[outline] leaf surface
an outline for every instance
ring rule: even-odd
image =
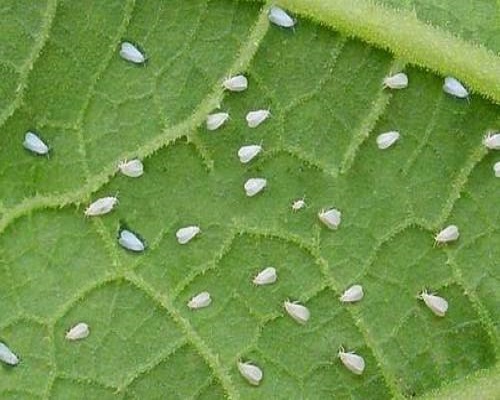
[[[25,0],[3,4],[6,23],[1,25],[0,62],[0,232],[0,338],[22,359],[18,367],[0,367],[0,395],[5,399],[306,398],[462,398],[472,392],[492,399],[498,392],[498,344],[500,312],[499,183],[491,168],[500,156],[481,144],[486,130],[498,127],[499,62],[489,2],[479,1],[480,12],[467,25],[462,19],[472,13],[468,7],[434,6],[429,2],[330,2],[290,0],[282,3],[298,14],[298,23],[292,31],[269,25],[266,4],[225,0],[183,1],[32,2]],[[118,245],[117,234],[124,225],[140,235],[148,244],[144,254],[132,254]],[[442,93],[442,78],[452,72],[475,91],[467,101]],[[450,306],[445,318],[437,317],[415,296],[425,288],[447,299]],[[340,345],[365,357],[366,369],[360,377],[349,372],[336,356]],[[117,209],[102,217],[84,218],[84,209],[96,198],[117,195]],[[21,146],[27,130],[35,130],[51,149],[49,158],[32,155]],[[253,387],[238,374],[237,360],[254,362],[265,372],[261,386]],[[134,42],[148,57],[144,66],[131,65],[118,56],[122,40]],[[239,72],[249,77],[249,90],[239,93],[222,92],[221,80]],[[144,161],[145,174],[136,180],[118,173],[118,162],[136,157]],[[312,318],[299,326],[283,309],[285,299],[307,305]],[[393,91],[382,88],[382,78],[403,69],[411,79],[408,89]],[[341,226],[333,232],[320,223],[316,213],[333,206],[342,212]],[[433,235],[451,223],[460,227],[459,242],[436,247]],[[230,121],[214,132],[206,130],[205,117],[218,108],[230,113]],[[362,284],[366,296],[357,304],[342,304],[337,297],[352,284]],[[262,144],[264,151],[246,166],[238,162],[237,149],[248,144]],[[90,337],[71,343],[63,338],[68,329],[82,320],[90,325]],[[260,287],[252,284],[253,277],[268,265],[277,268],[277,283]],[[381,152],[375,144],[377,134],[397,129],[402,136],[394,146]],[[202,233],[186,245],[178,245],[174,232],[187,225],[199,225]],[[254,130],[245,125],[247,111],[270,108],[271,117]],[[245,196],[243,185],[251,177],[267,178],[267,188],[253,198]],[[209,307],[193,311],[186,306],[191,296],[209,290],[213,301]],[[292,202],[303,197],[307,207],[293,213]],[[392,38],[398,33],[412,40],[398,43]]]

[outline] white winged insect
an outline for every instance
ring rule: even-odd
[[[488,132],[484,138],[483,140],[483,144],[489,149],[494,150],[500,150],[500,133],[496,132]]]
[[[493,169],[495,176],[495,177],[500,178],[500,161],[498,162],[497,162],[493,165]]]
[[[230,91],[235,92],[240,92],[246,90],[248,86],[248,82],[247,78],[243,75],[237,75],[225,79],[222,84],[224,88]]]
[[[125,60],[131,62],[135,64],[143,64],[146,59],[144,55],[136,46],[129,42],[121,42],[121,46],[119,54]]]
[[[376,141],[377,145],[379,149],[384,150],[392,146],[400,137],[400,133],[397,131],[390,131],[381,134],[377,136]]]
[[[296,302],[284,301],[284,307],[287,313],[297,322],[301,324],[305,324],[309,320],[310,316],[310,312],[308,308]]]
[[[248,362],[241,363],[243,362],[238,361],[238,369],[241,375],[251,384],[255,386],[259,385],[263,377],[263,373],[261,369],[257,366]]]
[[[383,80],[383,84],[384,88],[397,89],[403,89],[407,87],[408,85],[408,78],[406,74],[401,72],[390,76],[385,77]]]
[[[212,300],[210,295],[208,291],[203,291],[190,299],[187,304],[188,307],[193,310],[207,307],[211,304]]]
[[[457,226],[455,225],[450,225],[440,231],[434,238],[436,243],[441,244],[447,243],[449,242],[456,241],[459,237],[459,230]]]
[[[446,93],[458,98],[466,98],[470,95],[469,94],[465,87],[456,78],[447,76],[449,77],[445,77],[443,87],[443,91]]]
[[[267,180],[263,178],[250,178],[245,182],[244,187],[245,192],[248,197],[252,197],[259,193],[260,192],[265,188],[267,184]]]
[[[144,171],[143,163],[138,159],[134,159],[127,161],[123,161],[119,163],[118,167],[121,173],[129,177],[136,178],[142,176]]]
[[[418,295],[419,299],[423,300],[427,307],[437,316],[444,317],[448,309],[448,303],[445,299],[434,294],[430,294],[425,290]]]
[[[288,13],[279,7],[273,5],[269,10],[268,17],[270,22],[278,26],[286,28],[291,28],[296,24],[296,20],[291,17]]]
[[[229,114],[225,112],[219,112],[217,113],[209,114],[206,119],[206,128],[211,131],[216,130],[222,126],[229,118]]]
[[[67,340],[74,341],[84,339],[88,337],[90,333],[89,325],[83,322],[80,322],[75,325],[66,333],[65,337]]]
[[[118,202],[117,197],[111,196],[100,198],[95,201],[89,205],[85,211],[85,216],[97,216],[101,215],[106,214],[112,211],[115,206]]]
[[[141,252],[145,250],[145,245],[143,241],[136,234],[131,231],[126,229],[122,229],[119,233],[118,241],[121,246],[126,249],[135,252]]]
[[[238,151],[238,156],[241,163],[245,164],[249,162],[259,154],[262,150],[262,146],[258,145],[245,145],[247,146],[242,146]]]
[[[292,203],[291,207],[294,212],[298,211],[302,209],[307,206],[306,205],[305,198],[303,197],[304,198],[294,200]]]
[[[318,217],[322,223],[330,229],[335,230],[338,228],[341,222],[341,212],[335,208],[331,208],[333,209],[322,210],[318,213]]]
[[[277,278],[277,273],[275,268],[273,267],[267,267],[261,271],[254,277],[253,282],[254,284],[259,286],[268,285],[273,283],[276,282]]]
[[[350,287],[346,290],[344,292],[340,297],[340,301],[344,303],[350,303],[360,301],[364,296],[364,294],[362,286],[358,284],[355,284]]]
[[[7,345],[2,342],[0,342],[0,361],[8,365],[13,366],[17,365],[19,363],[19,359]]]
[[[32,132],[28,131],[25,135],[23,146],[28,150],[38,155],[45,155],[49,153],[49,148],[40,137],[36,134]]]
[[[257,127],[267,119],[268,119],[271,114],[269,110],[261,109],[257,110],[256,110],[248,112],[246,116],[246,119],[248,127],[253,128]]]
[[[365,368],[365,362],[363,358],[359,355],[352,352],[345,352],[343,347],[341,346],[338,352],[338,356],[343,364],[348,370],[357,375],[361,375]]]
[[[179,244],[186,244],[190,241],[197,235],[201,232],[201,230],[199,226],[188,226],[186,227],[180,228],[176,233],[176,237]]]

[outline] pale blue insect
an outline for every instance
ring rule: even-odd
[[[224,80],[223,83],[223,87],[226,89],[230,91],[236,92],[240,92],[246,90],[248,86],[248,81],[246,77],[242,75],[238,75],[236,76],[230,77]]]
[[[72,327],[66,334],[65,337],[68,340],[73,341],[80,340],[84,339],[88,337],[90,333],[89,325],[83,322],[80,322]]]
[[[143,175],[144,171],[143,163],[138,159],[132,159],[134,160],[124,161],[120,162],[118,166],[118,167],[123,175],[130,177],[135,178],[139,177]]]
[[[46,155],[49,151],[49,147],[42,141],[38,135],[32,132],[26,132],[24,141],[23,146],[28,150],[38,155]]]
[[[242,146],[238,151],[238,156],[240,160],[241,163],[245,164],[249,162],[254,158],[262,151],[262,147],[259,145],[249,145],[245,146]]]
[[[284,307],[287,313],[297,322],[301,324],[305,324],[309,320],[310,316],[310,312],[308,308],[302,305],[295,301],[294,302],[286,301],[284,303]]]
[[[217,113],[211,114],[207,116],[206,121],[206,128],[211,131],[215,130],[221,127],[229,118],[229,114],[225,112],[219,112]]]
[[[257,366],[248,362],[243,363],[238,361],[238,369],[241,375],[251,384],[255,386],[259,385],[263,377],[263,373],[261,369]]]
[[[484,138],[483,143],[488,149],[495,150],[500,150],[500,133],[496,132],[488,132],[486,136]]]
[[[322,223],[330,229],[335,230],[338,228],[341,222],[342,215],[340,211],[334,208],[330,209],[324,210],[322,210],[318,213],[318,217]]]
[[[401,72],[394,75],[385,77],[383,80],[383,84],[384,88],[397,89],[403,89],[407,87],[408,85],[408,78],[406,74]]]
[[[500,161],[498,162],[496,162],[493,167],[493,172],[494,170],[495,177],[500,178]]]
[[[345,367],[352,372],[357,375],[361,375],[365,368],[365,362],[363,358],[359,355],[352,352],[345,352],[343,347],[339,347],[338,356],[342,362]]]
[[[145,250],[145,245],[143,241],[134,233],[126,229],[120,230],[118,241],[121,246],[126,249],[135,252],[141,252]]]
[[[268,285],[276,282],[277,278],[277,273],[275,268],[273,267],[267,267],[261,271],[254,277],[253,282],[254,284],[259,286]]]
[[[340,301],[344,303],[351,303],[359,301],[364,297],[364,294],[362,286],[358,284],[355,284],[348,288],[340,297]]]
[[[377,136],[376,141],[377,145],[379,149],[384,150],[392,146],[400,137],[400,133],[396,131],[388,131],[390,132],[383,133]]]
[[[207,307],[211,304],[212,300],[209,292],[205,291],[204,291],[192,297],[188,302],[187,305],[190,309],[198,309]]]
[[[129,42],[122,42],[121,44],[120,55],[124,60],[137,64],[141,64],[145,62],[146,59],[144,55],[136,46]]]
[[[245,182],[244,187],[245,192],[248,197],[252,197],[254,196],[263,190],[267,185],[267,180],[263,178],[250,178]]]
[[[189,226],[181,228],[176,232],[176,236],[178,243],[183,245],[188,243],[190,241],[197,235],[201,232],[201,230],[199,226]]]
[[[96,216],[106,214],[112,211],[115,206],[118,202],[117,197],[111,196],[100,198],[95,201],[89,205],[85,211],[85,216]]]
[[[2,342],[0,342],[0,361],[8,365],[14,366],[18,364],[19,363],[19,359],[12,351],[7,345]]]
[[[270,22],[276,25],[281,27],[290,28],[294,26],[297,22],[291,16],[278,6],[272,6],[269,11],[268,17]]]
[[[253,128],[257,127],[258,126],[266,120],[271,114],[269,110],[261,109],[260,110],[256,110],[248,112],[246,116],[246,119],[248,127]]]
[[[445,299],[434,294],[430,294],[425,290],[418,295],[419,299],[423,300],[427,307],[436,315],[440,317],[444,317],[448,309],[448,303]]]
[[[467,98],[469,95],[468,91],[465,88],[456,78],[452,77],[445,77],[444,83],[443,86],[443,91],[446,93],[458,98]]]
[[[460,233],[458,227],[455,225],[450,225],[440,231],[435,237],[435,242],[441,244],[456,241],[459,237]]]

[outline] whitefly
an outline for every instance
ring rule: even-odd
[[[449,225],[443,229],[435,236],[435,240],[437,244],[442,244],[450,242],[455,241],[459,238],[460,233],[458,227],[455,225]]]
[[[17,365],[19,363],[19,359],[15,353],[4,343],[0,341],[0,361],[8,365],[13,366]]]
[[[133,44],[125,41],[121,43],[120,51],[119,53],[122,58],[127,61],[131,62],[135,64],[141,64],[145,62],[146,58],[144,54]]]
[[[244,378],[251,384],[255,386],[259,385],[263,377],[263,373],[261,369],[257,366],[249,362],[238,362],[237,366],[239,371],[243,378]]]
[[[189,242],[196,236],[201,232],[201,230],[199,226],[189,226],[181,228],[176,232],[176,236],[178,243],[183,245],[188,243]]]
[[[199,309],[207,307],[211,304],[212,300],[209,292],[205,291],[204,291],[192,297],[188,302],[187,305],[190,309],[196,310],[194,309]]]
[[[334,208],[331,209],[323,210],[322,210],[318,213],[318,217],[322,223],[330,229],[335,230],[338,228],[341,222],[341,218],[342,216],[340,211]]]
[[[223,83],[223,87],[228,90],[234,92],[240,92],[246,90],[248,86],[248,82],[247,78],[243,75],[235,75],[237,76],[230,77],[224,80]]]
[[[270,114],[271,114],[269,110],[261,109],[260,110],[256,110],[248,112],[246,116],[246,119],[248,127],[253,128],[257,127],[267,119],[269,118]]]
[[[216,130],[222,126],[229,118],[229,114],[225,112],[217,112],[219,113],[214,113],[207,116],[206,121],[206,128],[211,131]]]
[[[361,301],[364,296],[364,294],[362,286],[358,284],[355,284],[350,287],[346,290],[344,292],[340,297],[340,301],[344,303],[349,303]]]
[[[298,211],[302,209],[306,206],[306,203],[304,198],[300,198],[302,199],[297,199],[293,201],[291,207],[293,211]]]
[[[250,178],[245,182],[244,187],[245,192],[248,197],[252,197],[261,192],[267,185],[267,180],[263,178]]]
[[[455,78],[453,77],[448,77],[450,76],[444,78],[443,91],[446,93],[458,98],[466,98],[469,96],[469,92],[467,90],[462,84],[462,83]]]
[[[84,322],[79,322],[81,323],[78,323],[68,330],[65,336],[66,339],[72,341],[80,340],[84,339],[88,337],[90,333],[90,329],[88,325]]]
[[[495,177],[500,178],[500,161],[498,162],[497,162],[493,165],[493,169],[495,176]]]
[[[381,134],[377,136],[376,141],[377,145],[379,149],[384,150],[390,147],[396,143],[399,139],[401,134],[397,131],[390,131]]]
[[[277,6],[272,6],[269,10],[268,17],[270,22],[278,26],[286,28],[293,28],[297,21],[293,18],[285,11],[281,8]]]
[[[262,286],[263,285],[268,285],[276,282],[277,278],[277,273],[275,268],[273,267],[267,267],[261,271],[254,277],[253,282],[256,285]]]
[[[363,357],[353,352],[345,352],[342,346],[338,352],[338,356],[343,364],[348,370],[357,375],[361,375],[365,368],[365,362]]]
[[[309,320],[310,316],[310,312],[308,308],[296,302],[284,301],[284,307],[286,311],[294,320],[300,324],[305,324]]]
[[[111,196],[100,198],[95,201],[89,205],[85,211],[85,216],[97,216],[106,214],[112,211],[115,206],[118,202],[117,197]]]
[[[145,250],[145,246],[144,242],[138,235],[131,231],[126,229],[122,229],[119,233],[118,241],[121,246],[126,249],[135,252],[141,252]]]
[[[49,151],[49,147],[45,143],[38,135],[34,133],[29,131],[30,132],[26,132],[23,144],[24,148],[38,155],[46,155]]]
[[[247,146],[242,146],[238,151],[238,156],[241,163],[245,164],[249,162],[253,159],[262,151],[262,147],[259,145],[245,145]]]
[[[488,132],[484,138],[483,143],[488,149],[493,150],[500,150],[500,133],[496,132]]]
[[[403,89],[407,87],[408,85],[408,77],[405,73],[401,72],[399,73],[385,77],[383,80],[383,84],[384,88],[397,89]]]
[[[434,294],[430,294],[425,290],[418,295],[419,299],[423,300],[426,306],[436,315],[440,317],[444,317],[448,309],[448,301],[443,298]]]
[[[127,161],[123,161],[119,163],[118,167],[121,173],[126,176],[130,177],[135,178],[139,177],[143,175],[144,171],[143,163],[138,159],[134,159]]]

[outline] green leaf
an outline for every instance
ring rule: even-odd
[[[230,0],[65,2],[24,0],[2,4],[0,56],[0,277],[0,338],[22,359],[17,367],[0,366],[0,397],[7,399],[305,398],[310,399],[341,398],[379,399],[421,396],[426,399],[495,398],[499,390],[499,207],[500,186],[491,168],[500,156],[481,144],[486,131],[499,125],[500,80],[497,36],[486,0],[473,3],[482,11],[474,14],[467,3],[436,6],[432,2],[287,0],[281,3],[297,15],[298,23],[292,31],[269,25],[266,4]],[[119,246],[116,235],[124,224],[146,240],[147,250],[134,255]],[[415,296],[425,288],[446,298],[451,306],[443,319],[436,316]],[[456,99],[442,92],[442,75],[453,74],[474,91],[469,100]],[[349,372],[336,357],[340,345],[365,357],[366,369],[360,377]],[[23,149],[22,141],[27,130],[35,130],[51,147],[50,157],[36,156]],[[85,218],[84,209],[96,198],[117,195],[119,205],[108,215]],[[144,66],[130,65],[117,54],[123,39],[137,44],[149,58]],[[299,300],[311,310],[311,320],[300,326],[284,312],[283,300]],[[263,382],[255,388],[238,374],[237,360],[255,362],[264,372]],[[145,176],[130,179],[117,171],[118,162],[136,157],[144,161]],[[223,93],[221,79],[242,72],[250,79],[247,92]],[[381,87],[382,78],[403,69],[411,79],[408,89],[393,91]],[[318,211],[332,206],[342,211],[342,223],[337,231],[327,229],[317,218]],[[432,236],[451,222],[460,227],[458,242],[437,247]],[[223,127],[210,133],[205,127],[205,117],[219,106],[232,116]],[[362,283],[366,296],[357,304],[342,304],[337,297],[353,283]],[[272,116],[255,130],[245,126],[246,112],[269,107]],[[270,286],[254,286],[251,279],[266,266],[275,266],[279,280]],[[176,229],[196,223],[203,232],[186,246],[176,243]],[[381,152],[374,142],[379,132],[399,130],[402,138],[391,148]],[[90,325],[90,337],[73,343],[65,339],[65,331],[82,320]],[[236,153],[243,144],[262,144],[265,151],[243,166]],[[263,192],[249,199],[242,186],[251,177],[265,177],[269,183]],[[189,310],[186,303],[193,295],[209,290],[213,301],[207,309]],[[305,197],[306,208],[292,212],[292,201]]]

